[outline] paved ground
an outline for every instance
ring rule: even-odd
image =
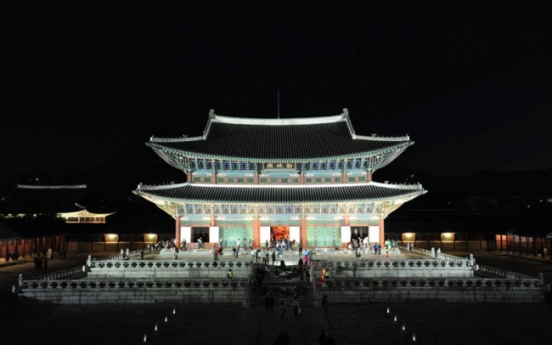
[[[550,323],[552,319],[552,304],[493,304],[445,303],[441,301],[431,301],[400,303],[379,303],[356,305],[328,305],[324,310],[303,306],[301,316],[295,320],[288,306],[285,322],[280,322],[277,307],[274,314],[266,314],[263,307],[246,309],[233,305],[177,305],[175,317],[170,316],[173,305],[104,305],[72,306],[37,304],[22,304],[16,301],[10,290],[20,272],[29,277],[45,272],[36,272],[32,262],[19,265],[0,267],[0,333],[5,341],[10,340],[19,344],[91,344],[114,345],[143,343],[143,334],[148,332],[151,343],[216,344],[273,344],[276,337],[282,331],[288,332],[293,344],[316,344],[318,336],[323,329],[333,334],[337,344],[406,344],[413,330],[417,335],[419,344],[499,344],[550,343]],[[552,271],[550,263],[520,258],[512,258],[496,253],[474,253],[477,262],[534,275],[540,271]],[[49,271],[85,264],[87,255],[71,255],[65,260],[52,260],[49,264]],[[210,254],[206,252],[187,252],[180,255],[179,260],[210,260]],[[404,335],[386,316],[386,307],[391,309],[393,315],[397,314],[401,325],[406,323],[407,331]],[[353,259],[352,255],[340,254],[329,254],[340,260]],[[155,323],[159,323],[160,335],[153,337],[153,327]],[[170,315],[169,322],[165,324],[163,318]],[[360,260],[372,260],[369,255]],[[242,260],[251,256],[243,256]]]

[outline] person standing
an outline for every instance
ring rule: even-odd
[[[273,267],[275,265],[276,257],[275,251],[272,251],[271,255],[272,263]]]
[[[293,309],[294,317],[298,317],[298,316],[300,313],[300,303],[296,296],[294,299],[292,303]]]
[[[231,280],[232,280],[233,276],[233,273],[231,268],[230,268],[227,273],[227,278]]]
[[[177,260],[178,258],[179,250],[176,246],[174,249],[174,259]]]
[[[238,239],[236,245],[236,259],[239,255],[239,252],[241,244],[240,239]]]
[[[203,242],[202,237],[199,237],[198,240],[198,249],[203,249]]]
[[[213,255],[213,259],[215,262],[218,258],[218,248],[217,250],[216,245],[214,245],[211,250],[211,251]]]
[[[280,307],[279,312],[280,316],[280,320],[282,323],[285,319],[286,313],[287,315],[287,311],[286,309],[283,301],[280,301]]]

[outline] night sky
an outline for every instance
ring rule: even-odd
[[[35,171],[86,172],[103,164],[150,136],[200,135],[203,130],[211,107],[220,115],[267,118],[277,117],[276,92],[280,89],[281,118],[334,115],[347,108],[357,134],[408,135],[416,142],[392,165],[442,175],[468,175],[484,169],[506,170],[552,169],[552,85],[550,45],[551,8],[546,1],[503,5],[463,4],[451,8],[449,2],[420,8],[420,3],[368,6],[359,0],[359,6],[303,7],[276,2],[261,8],[213,5],[209,8],[73,8],[35,7],[12,9],[3,12],[0,77],[1,146],[0,174]]]

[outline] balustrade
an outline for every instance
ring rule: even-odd
[[[168,280],[164,281],[152,280],[138,280],[128,281],[108,280],[94,281],[72,280],[25,280],[21,288],[24,293],[34,290],[57,289],[93,289],[97,290],[146,288],[150,289],[183,288],[247,288],[248,280],[215,280],[210,279],[206,280]]]

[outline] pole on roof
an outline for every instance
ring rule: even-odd
[[[280,100],[279,89],[277,89],[277,118],[280,119]]]

